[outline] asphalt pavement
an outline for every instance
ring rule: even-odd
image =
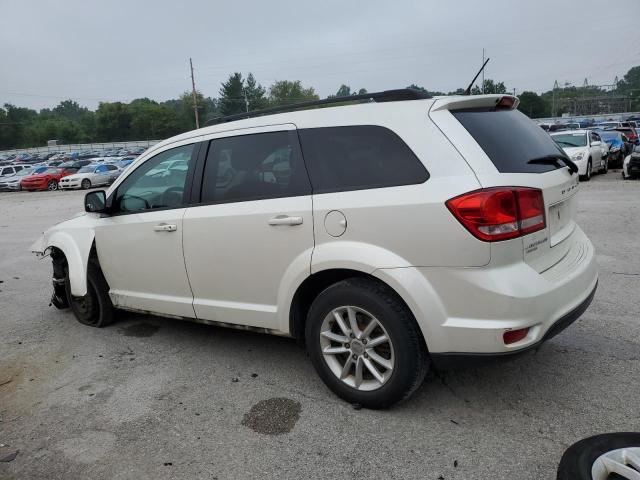
[[[623,181],[618,170],[581,185],[578,221],[596,246],[601,278],[593,303],[579,321],[537,350],[510,361],[481,368],[430,373],[421,388],[409,400],[386,412],[357,409],[335,397],[317,377],[306,354],[293,340],[160,318],[123,313],[119,322],[102,330],[79,325],[70,312],[48,307],[51,290],[50,259],[38,260],[28,250],[41,231],[81,210],[83,192],[0,193],[0,479],[246,479],[261,478],[552,479],[563,451],[580,438],[609,431],[640,431],[640,181]]]

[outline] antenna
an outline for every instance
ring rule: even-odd
[[[470,92],[473,85],[478,77],[483,71],[488,62],[489,62],[490,58],[487,58],[480,69],[475,76],[467,88],[464,92],[464,95],[470,95]]]

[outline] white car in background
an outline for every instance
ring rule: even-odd
[[[87,189],[95,186],[108,185],[112,183],[123,171],[114,165],[106,164],[100,164],[96,165],[90,164],[79,169],[77,173],[63,178],[59,183],[60,189]]]
[[[608,171],[608,162],[603,154],[602,141],[598,134],[589,130],[571,130],[551,134],[552,139],[559,145],[574,163],[578,166],[579,172],[578,172],[582,179],[588,181],[594,171],[605,173]]]

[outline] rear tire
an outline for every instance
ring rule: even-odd
[[[428,356],[421,332],[411,312],[394,291],[379,281],[357,277],[344,280],[329,287],[319,294],[313,302],[308,315],[305,330],[306,346],[315,369],[326,385],[336,394],[348,402],[373,409],[387,408],[408,397],[421,385],[428,368]],[[339,353],[327,353],[327,348],[345,350]],[[367,333],[367,325],[372,322],[378,325]],[[335,318],[336,312],[343,319],[343,327]],[[379,342],[385,335],[389,340]],[[354,329],[351,320],[357,325]],[[327,335],[333,336],[329,341]]]
[[[86,325],[100,328],[111,324],[114,320],[114,308],[109,296],[109,287],[102,273],[97,261],[89,259],[87,274],[87,294],[82,297],[76,297],[71,294],[70,283],[68,272],[65,281],[66,292],[69,305],[77,320],[81,323]]]
[[[592,477],[592,470],[597,459],[602,455],[611,451],[623,448],[629,448],[640,447],[640,433],[610,433],[590,437],[577,442],[568,448],[562,456],[557,473],[557,480],[589,480],[603,478],[613,478],[612,476]],[[617,478],[628,478],[626,477],[614,477]]]

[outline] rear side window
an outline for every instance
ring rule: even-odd
[[[481,110],[459,110],[450,112],[462,124],[484,151],[493,163],[498,171],[502,173],[542,173],[556,169],[555,165],[528,163],[529,161],[546,157],[550,155],[564,155],[564,153],[545,131],[541,129],[530,119],[518,110],[499,110],[495,111]]]
[[[304,195],[310,194],[309,180],[300,153],[297,139],[293,131],[276,132],[227,137],[211,141],[205,167],[202,190],[202,203],[225,203]]]
[[[308,169],[314,193],[321,193],[387,187],[423,183],[430,177],[424,166],[411,150],[395,133],[386,128],[378,126],[345,126],[303,129],[298,131],[306,164]]]

